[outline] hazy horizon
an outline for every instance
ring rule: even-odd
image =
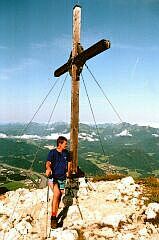
[[[158,124],[154,123],[138,123],[122,122],[98,122],[96,123],[97,125],[100,124],[111,124],[109,125],[113,124],[118,125],[122,123],[125,123],[133,125],[144,126],[149,126],[155,128],[159,128],[159,122]],[[0,125],[11,124],[27,124],[30,122],[25,122],[11,121],[1,122],[0,120]],[[70,124],[70,122],[60,121],[57,121],[53,122],[49,123],[50,124],[48,125],[59,123]],[[95,123],[93,122],[79,122],[79,124],[82,124],[95,125]],[[49,124],[46,122],[40,122],[32,121],[31,123],[43,124],[47,124],[45,125]]]

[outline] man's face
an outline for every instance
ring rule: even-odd
[[[62,150],[66,149],[67,147],[67,141],[65,141],[61,144],[60,142],[60,146]]]

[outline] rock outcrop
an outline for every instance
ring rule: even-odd
[[[135,184],[132,176],[115,181],[103,181],[95,183],[87,181],[83,178],[80,178],[78,184],[69,189],[69,185],[66,189],[66,195],[64,196],[59,209],[58,223],[59,227],[54,230],[50,230],[50,214],[47,215],[47,208],[49,213],[50,213],[52,194],[51,189],[49,189],[49,201],[47,201],[47,194],[48,188],[28,190],[29,189],[20,189],[6,193],[0,202],[0,239],[7,240],[29,240],[33,239],[38,240],[42,239],[57,240],[76,240],[80,239],[93,240],[99,239],[100,240],[108,239],[115,240],[155,240],[159,239],[159,203],[152,203],[145,207],[141,186]]]

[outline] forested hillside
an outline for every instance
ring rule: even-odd
[[[109,164],[109,170],[114,169],[119,172],[136,174],[142,176],[154,175],[159,177],[159,129],[148,127],[143,127],[126,123],[120,124],[102,124],[98,125],[100,136],[98,136],[95,125],[80,124],[79,143],[79,166],[84,170],[87,175],[93,175],[104,174]],[[46,124],[42,124],[34,123],[30,125],[25,132],[21,131],[25,128],[25,124],[6,124],[0,125],[0,163],[5,163],[19,168],[29,169],[33,162],[33,170],[40,172],[44,172],[44,167],[47,154],[51,145],[56,147],[56,139],[58,135],[64,135],[69,138],[69,130],[70,132],[69,124],[65,123],[55,123],[46,128]]]

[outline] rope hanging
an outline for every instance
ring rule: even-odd
[[[105,157],[105,153],[101,137],[99,131],[96,121],[94,112],[93,111],[93,110],[90,99],[85,82],[82,73],[81,75],[85,90],[88,100],[90,108],[93,118],[97,132],[100,142],[103,154]],[[21,132],[20,136],[22,137],[22,136],[40,110],[43,105],[50,94],[56,85],[59,78],[55,81],[55,83],[54,84],[44,98],[33,115],[33,116],[29,122],[29,123],[25,125]],[[122,122],[123,122],[119,114],[109,99],[106,95],[102,88],[96,79],[87,65],[86,63],[85,65],[94,80],[102,92],[104,96],[111,106],[113,110],[116,114],[121,123]],[[67,78],[68,74],[67,74],[63,82],[62,86],[60,90],[57,98],[52,111],[49,118],[46,128],[48,128],[48,127],[50,123],[54,112],[60,97],[65,83]],[[40,143],[36,152],[33,160],[29,169],[30,172],[32,172],[34,163],[37,157],[37,155],[41,146],[41,143]],[[21,194],[22,193],[20,193],[12,213],[9,220],[10,221],[12,217],[13,216]],[[47,228],[47,225],[46,226]]]
[[[46,130],[47,129],[50,123],[54,112],[60,97],[62,91],[65,83],[68,76],[68,74],[67,74],[64,80],[61,88],[58,95],[52,111],[49,118],[48,122],[46,126]],[[33,166],[33,165],[36,159],[38,153],[41,146],[41,142],[38,146],[38,148],[36,152],[33,160],[29,169],[31,172],[33,169],[32,170]]]
[[[101,138],[98,127],[96,121],[95,117],[91,103],[88,93],[84,79],[82,74],[81,73],[83,83],[84,85],[85,90],[89,104],[90,108],[93,118],[97,132],[100,142],[101,146],[104,156],[105,156],[105,153]]]
[[[50,94],[54,88],[57,83],[59,79],[60,78],[57,78],[54,84],[46,95],[42,101],[39,105],[37,109],[33,115],[33,116],[29,122],[29,123],[26,124],[22,130],[20,134],[21,138],[22,136],[23,135],[25,131],[29,126],[32,122],[39,111],[43,105]]]
[[[57,104],[62,91],[67,78],[68,74],[67,74],[64,80],[61,88],[57,98],[55,104],[51,113],[49,119],[47,126],[48,128],[48,124],[49,125],[53,114],[56,106]],[[36,112],[33,116],[30,122],[29,123],[29,124],[28,123],[26,127],[25,125],[25,131],[29,125],[30,124],[31,124],[31,123],[35,116],[37,114],[41,107],[44,103],[48,96],[50,94],[54,87],[57,82],[57,80],[46,96],[42,102],[39,106],[37,111]],[[18,204],[20,197],[23,194],[21,193],[20,193],[13,209],[13,211],[11,215],[10,216],[9,221],[11,221],[12,217],[13,216],[17,206],[18,206]],[[40,146],[38,146],[38,151],[37,151],[33,160],[31,164],[30,169],[26,172],[32,171],[32,168],[37,155],[40,148]]]
[[[91,71],[86,63],[85,64],[85,65],[87,69],[96,83],[102,92],[104,96],[110,105],[117,116],[117,117],[122,124],[123,121],[120,115],[112,103],[106,95],[103,89],[100,85]]]

